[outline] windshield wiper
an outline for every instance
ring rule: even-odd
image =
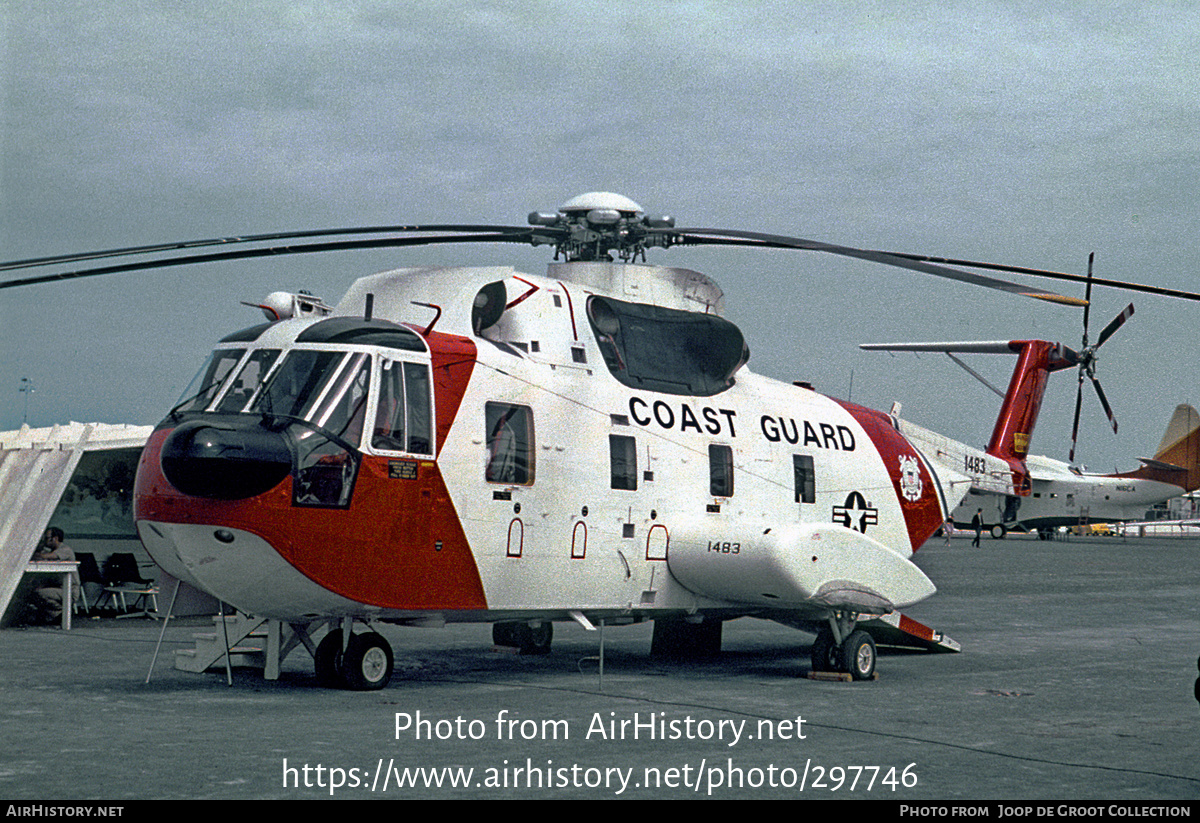
[[[177,420],[179,411],[183,406],[195,400],[206,393],[215,386],[219,386],[223,381],[224,377],[212,381],[204,386],[198,391],[192,395],[182,400],[169,411],[168,416],[173,420]]]
[[[284,413],[260,412],[263,424],[266,428],[272,428],[275,421],[281,420],[301,425],[324,437],[358,458],[362,456],[360,449],[351,444],[342,437],[318,424],[299,416]]]

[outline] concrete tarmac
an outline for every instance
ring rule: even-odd
[[[276,683],[236,668],[229,688],[223,670],[194,675],[173,669],[172,651],[189,645],[194,627],[172,621],[150,683],[145,683],[160,625],[150,620],[77,620],[74,630],[11,629],[0,632],[0,799],[9,800],[508,798],[769,798],[913,800],[1192,800],[1200,798],[1200,706],[1193,695],[1200,644],[1200,542],[1181,540],[1075,539],[1056,543],[1014,536],[972,548],[968,539],[932,540],[915,556],[940,591],[907,613],[962,643],[961,654],[880,653],[878,681],[854,683],[805,680],[811,636],[768,622],[742,618],[725,625],[723,654],[710,662],[666,663],[649,658],[650,624],[606,629],[604,682],[597,672],[599,633],[557,623],[552,655],[528,657],[494,651],[487,625],[420,629],[382,626],[398,660],[392,683],[383,691],[358,693],[317,688],[308,653],[293,651]]]

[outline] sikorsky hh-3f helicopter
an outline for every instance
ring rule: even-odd
[[[755,232],[675,228],[672,218],[653,218],[624,196],[599,191],[574,198],[552,213],[533,213],[527,226],[435,225],[288,233],[124,249],[4,264],[4,269],[212,246],[346,235],[358,238],[150,259],[9,281],[0,287],[197,262],[338,249],[458,242],[512,242],[554,246],[555,258],[544,276],[502,267],[400,269],[358,279],[332,308],[311,295],[274,294],[261,306],[269,321],[223,337],[186,395],[160,422],[143,451],[135,486],[136,527],[149,554],[166,572],[250,614],[282,621],[312,653],[319,681],[353,689],[381,689],[392,675],[393,651],[371,621],[428,626],[454,621],[492,623],[495,642],[535,653],[549,649],[554,621],[574,621],[587,627],[655,620],[653,645],[703,652],[719,648],[722,621],[744,616],[773,620],[814,634],[812,668],[871,679],[877,658],[870,624],[934,594],[935,586],[910,558],[943,524],[973,484],[964,467],[905,436],[895,417],[751,373],[745,337],[723,314],[724,297],[716,282],[694,271],[644,264],[647,248],[707,244],[815,250],[879,262],[1037,298],[1076,304],[1085,302],[953,267],[1010,268],[873,251]],[[1018,340],[1023,352],[1001,414],[1000,484],[1013,496],[1029,493],[1024,452],[1049,371],[1080,358],[1065,346]],[[1105,284],[1200,300],[1199,296],[1097,279]],[[1074,275],[1011,268],[1017,272],[1082,281]]]

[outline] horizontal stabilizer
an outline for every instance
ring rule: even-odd
[[[1166,471],[1188,471],[1185,467],[1179,466],[1171,463],[1143,457],[1139,457],[1138,460],[1145,466],[1156,469]]]
[[[931,652],[948,653],[961,652],[961,645],[949,637],[898,612],[894,612],[866,621],[860,621],[859,626],[868,631],[879,645],[926,649]]]

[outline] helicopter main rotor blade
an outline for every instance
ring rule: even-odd
[[[1022,274],[1073,282],[1091,283],[1102,286],[1188,300],[1200,301],[1200,293],[1189,292],[1180,290],[1137,283],[1130,281],[1121,281],[1025,267],[965,260],[933,257],[896,252],[886,252],[890,255],[907,259]]]
[[[268,242],[283,240],[355,235],[451,232],[474,233],[508,233],[529,235],[530,227],[482,225],[435,225],[421,226],[411,225],[360,227],[282,232],[203,239],[120,248],[19,260],[0,263],[0,271],[4,271],[97,259],[141,255],[198,248]]]
[[[1089,253],[1087,273],[1087,279],[1085,291],[1085,302],[1083,318],[1083,334],[1081,350],[1086,350],[1088,343],[1089,320],[1090,312],[1091,295],[1093,280],[1093,274],[1094,252]]]
[[[0,282],[0,289],[109,274],[203,263],[263,257],[336,251],[471,242],[530,242],[534,230],[521,228],[519,237],[516,232],[500,234],[455,235],[424,237],[381,238],[347,241],[340,241],[237,250],[159,259],[69,271]]]
[[[1134,305],[1131,303],[1108,324],[1102,331],[1097,339],[1095,346],[1097,349],[1114,333],[1125,323],[1134,312]]]
[[[507,242],[562,246],[580,226],[535,223],[532,227],[461,224],[443,224],[358,227],[235,236],[130,247],[0,262],[0,271],[75,263],[91,260],[223,246],[326,237],[389,234],[435,234],[424,237],[369,239],[272,247],[242,251],[170,257],[141,262],[66,271],[48,275],[0,282],[0,289],[105,274],[236,259],[340,250],[474,242]],[[855,248],[794,237],[726,229],[697,228],[660,231],[652,226],[648,231],[639,225],[631,234],[638,245],[633,254],[651,245],[731,245],[820,251],[913,270],[953,280],[1053,302],[1087,306],[1087,301],[1028,286],[948,267],[953,266],[1010,272],[1088,284],[1089,297],[1091,283],[1134,291],[1200,301],[1200,294],[1136,283],[1101,279],[1037,269],[972,261]],[[623,233],[614,246],[627,250]]]
[[[725,237],[757,241],[766,245],[803,250],[820,251],[917,271],[949,279],[1038,299],[1073,305],[1085,305],[1084,301],[1045,290],[955,269],[933,263],[933,258],[920,258],[910,255],[899,255],[886,252],[853,248],[799,238],[743,231],[702,228],[678,229],[679,241],[684,242],[707,235],[710,239],[716,237]]]

